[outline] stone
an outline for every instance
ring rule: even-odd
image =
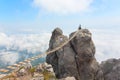
[[[92,40],[92,36],[91,32],[87,29],[79,29],[79,33],[77,34],[75,38],[74,38],[67,44],[60,49],[55,52],[52,53],[47,55],[46,60],[47,63],[52,65],[54,71],[57,78],[60,79],[67,78],[65,77],[71,76],[75,77],[76,80],[103,80],[103,73],[99,65],[94,56],[95,54],[95,48],[94,44]],[[64,43],[65,41],[69,41],[68,40],[67,36],[63,35],[63,33],[61,29],[57,28],[52,32],[52,35],[50,40],[49,47],[48,51],[52,50],[57,47]],[[70,38],[72,37],[75,32],[74,32],[70,34]]]
[[[75,36],[76,37],[72,39],[70,43],[71,43],[72,48],[74,51],[76,56],[75,59],[77,64],[77,68],[79,76],[79,80],[103,80],[103,78],[100,78],[104,75],[103,74],[101,70],[99,65],[94,56],[95,54],[95,48],[94,44],[92,40],[92,36],[91,32],[87,29],[81,29],[80,31],[79,29],[79,33]],[[69,36],[71,37],[75,32],[74,32]]]
[[[48,64],[45,62],[46,63],[39,64],[36,68],[36,72],[44,72],[42,71],[47,70],[49,72],[54,72],[52,66],[53,65]]]
[[[23,76],[27,74],[27,72],[24,68],[20,70],[17,72],[17,75],[18,77]]]
[[[120,59],[116,59],[112,58],[114,59],[109,59],[105,61],[104,60],[101,64],[101,67],[103,71],[104,76],[104,80],[120,80]]]
[[[39,64],[36,68],[36,72],[43,72],[44,70],[42,66],[42,64]]]
[[[66,78],[64,77],[75,75],[73,76],[78,77],[78,75],[76,67],[75,58],[74,59],[75,55],[75,54],[71,47],[70,43],[68,43],[68,44],[64,46],[64,47],[57,51],[51,54],[48,54],[46,58],[46,62],[49,64],[51,64],[55,73],[56,77],[60,79],[61,78]],[[49,47],[48,51],[53,49],[57,47],[63,43],[68,40],[68,37],[62,34],[62,30],[61,30],[58,28],[57,28],[53,31],[52,36],[50,40]]]
[[[77,80],[73,77],[65,77],[67,78],[59,79],[57,80]]]
[[[44,80],[44,75],[43,74],[35,73],[34,74],[34,75],[32,79],[30,80]]]
[[[29,62],[27,62],[27,63],[23,65],[26,70],[28,70],[32,68],[32,64]]]

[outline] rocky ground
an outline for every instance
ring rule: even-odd
[[[28,65],[23,65],[21,68],[17,69],[13,72],[10,74],[6,76],[5,75],[5,74],[0,75],[0,77],[2,77],[4,78],[0,79],[1,80],[10,80],[8,79],[13,80],[55,80],[56,78],[54,73],[53,70],[52,66],[47,64],[47,63],[40,64],[35,67],[31,67],[33,66],[29,63],[29,65],[27,64]],[[5,77],[3,77],[4,75]]]
[[[12,74],[6,75],[4,74],[0,75],[0,79],[1,78],[0,80],[74,80],[76,79],[73,77],[69,77],[61,79],[57,79],[55,76],[52,66],[47,64],[47,63],[40,64],[35,67],[32,67],[30,63],[28,64],[30,65],[22,65],[25,67],[19,68],[19,70],[16,69],[16,71],[11,73]]]

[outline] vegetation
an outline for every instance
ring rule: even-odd
[[[23,76],[17,77],[16,73],[20,71],[20,70],[25,68],[26,67],[23,66],[19,67],[19,69],[17,71],[13,72],[9,75],[7,75],[1,79],[0,80],[12,79],[17,80],[27,80],[31,79],[34,75],[35,70],[36,72],[36,67],[33,67],[29,69],[27,69],[27,74],[26,74]],[[44,70],[38,73],[41,74],[43,74],[44,80],[57,80],[53,73],[46,70],[47,69],[42,69]]]
[[[29,69],[28,72],[29,74],[30,72],[31,76],[33,76],[36,69],[37,68],[33,67]]]
[[[42,73],[44,77],[44,80],[57,80],[55,76],[51,73],[46,70],[45,69]]]

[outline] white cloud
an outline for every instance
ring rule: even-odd
[[[0,46],[6,46],[8,49],[11,45],[11,38],[6,35],[7,34],[1,33],[0,34]]]
[[[32,52],[32,53],[44,51],[47,49],[49,41],[50,35],[49,33],[36,34],[32,34],[20,35],[13,35],[7,36],[6,34],[2,33],[0,33],[0,46],[2,46],[6,47],[7,50],[12,50],[10,49],[15,50],[21,51],[26,50],[29,52],[27,53]]]
[[[93,40],[95,44],[96,48],[96,55],[95,55],[98,61],[100,62],[106,60],[110,58],[120,58],[120,48],[119,50],[120,47],[120,43],[119,45],[120,41],[120,40],[118,32],[116,32],[112,30],[106,30],[108,29],[104,30],[106,29],[102,30],[97,30],[99,29],[95,30],[91,30],[93,34]]]
[[[2,45],[6,46],[8,50],[10,49],[14,49],[19,51],[26,50],[27,50],[29,54],[30,52],[35,53],[36,51],[40,52],[38,51],[45,51],[48,47],[48,45],[51,34],[48,33],[36,34],[14,35],[7,36],[6,34],[2,33],[0,33],[0,46]],[[120,44],[119,44],[120,42],[119,33],[115,31],[111,30],[95,29],[97,30],[91,30],[91,31],[93,35],[93,40],[95,44],[96,48],[96,55],[95,55],[98,61],[100,62],[107,59],[112,58],[120,58]],[[10,55],[7,56],[7,57],[5,56],[4,55],[2,59],[6,59],[5,60],[7,63],[11,57],[13,55],[15,54],[10,54]],[[8,53],[5,52],[5,54],[9,54]],[[16,60],[15,58],[15,60],[14,63]],[[17,54],[16,55],[17,57]],[[10,57],[8,57],[9,56],[10,56]]]
[[[33,0],[33,4],[39,8],[40,9],[46,10],[50,12],[61,14],[64,14],[75,13],[87,11],[90,7],[90,6],[93,1],[94,0]]]
[[[14,35],[16,34],[12,35],[9,35],[9,36],[4,33],[0,33],[0,63],[2,63],[4,65],[10,65],[16,63],[16,61],[19,61],[21,57],[21,56],[25,55],[24,57],[26,58],[29,54],[32,55],[29,53],[35,54],[37,52],[44,52],[48,47],[49,39],[51,35],[52,34],[47,33],[35,34],[24,34]],[[20,52],[22,51],[24,52],[25,51],[28,50],[27,51],[27,55],[26,52],[24,53]]]
[[[2,61],[4,65],[10,65],[15,63],[18,59],[19,58],[18,53],[15,53],[11,52],[13,53],[9,52],[1,52],[0,55],[0,61]]]

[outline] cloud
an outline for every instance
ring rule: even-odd
[[[0,46],[3,47],[4,47],[8,50],[15,50],[20,51],[27,50],[29,54],[30,52],[33,53],[37,52],[41,52],[45,51],[46,48],[47,50],[49,39],[51,34],[47,33],[37,34],[30,34],[16,35],[11,35],[9,36],[4,33],[0,33]]]
[[[120,46],[119,42],[120,43],[119,33],[115,31],[106,29],[107,30],[103,29],[100,29],[102,30],[94,29],[96,30],[91,30],[93,34],[93,40],[95,44],[96,48],[96,55],[95,55],[98,61],[100,62],[106,60],[110,58],[120,58],[120,48],[119,50]]]
[[[0,33],[0,46],[4,46],[6,48],[5,50],[1,49],[0,52],[0,56],[2,53],[2,56],[0,58],[4,60],[1,61],[5,61],[6,65],[8,63],[10,58],[14,59],[13,62],[13,63],[16,62],[18,57],[16,56],[18,56],[18,52],[21,51],[27,50],[27,53],[32,54],[36,53],[37,52],[42,52],[40,51],[44,52],[48,47],[49,41],[51,34],[49,33],[34,34],[30,34],[14,35],[16,34],[12,35],[9,35],[9,36],[4,33]],[[120,52],[119,47],[120,49],[120,45],[119,42],[120,44],[119,32],[113,31],[114,30],[102,29],[93,29],[89,30],[91,31],[93,36],[93,40],[95,44],[96,48],[96,55],[95,55],[98,61],[100,62],[110,58],[120,58]],[[10,50],[16,50],[16,52],[12,52],[11,54]],[[14,54],[16,57],[17,58],[12,57]],[[12,65],[12,62],[10,62],[11,63]]]
[[[61,14],[62,14],[77,13],[87,11],[90,7],[90,6],[93,1],[94,0],[33,0],[33,4],[40,9],[41,9],[51,12]]]
[[[31,55],[35,56],[33,55],[40,54],[42,52],[46,51],[46,50],[48,47],[48,45],[51,34],[47,33],[35,34],[20,34],[16,35],[14,34],[8,35],[4,33],[0,33],[0,65],[1,63],[0,68],[2,66],[9,65],[13,64],[19,61],[21,61],[21,57],[23,59],[30,57]]]
[[[17,62],[19,57],[18,54],[19,53],[7,52],[1,52],[0,55],[0,61],[2,61],[3,65],[9,65],[13,64]]]
[[[0,33],[0,46],[6,46],[8,49],[11,44],[11,38],[9,38],[6,34],[2,33]]]

